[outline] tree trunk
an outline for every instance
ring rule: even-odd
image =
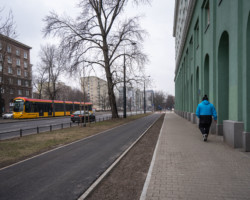
[[[106,73],[108,85],[108,89],[109,99],[110,104],[112,113],[112,118],[119,118],[116,102],[115,95],[113,89],[112,77],[110,72],[109,68],[106,68]]]

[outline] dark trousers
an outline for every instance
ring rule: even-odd
[[[207,134],[207,135],[209,134],[209,130],[212,122],[212,116],[208,115],[201,115],[200,118],[199,124],[199,128],[202,134]]]

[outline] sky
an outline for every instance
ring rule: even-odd
[[[150,62],[146,66],[146,74],[152,79],[152,83],[149,89],[152,89],[158,91],[162,91],[168,94],[174,95],[175,91],[174,86],[175,56],[175,49],[173,33],[174,4],[175,0],[152,0],[151,5],[143,5],[136,8],[128,7],[125,11],[130,17],[138,14],[144,16],[141,20],[141,26],[150,34],[145,38],[144,47],[144,52],[148,55]],[[78,0],[4,0],[0,0],[0,7],[3,8],[5,12],[11,9],[16,23],[16,28],[17,36],[15,39],[31,47],[31,64],[33,64],[33,70],[36,70],[36,66],[39,60],[39,51],[41,46],[52,40],[52,38],[44,38],[43,35],[42,30],[45,25],[43,20],[47,14],[48,16],[50,11],[54,11],[60,15],[65,14],[73,17],[76,16],[79,11],[76,6]],[[65,79],[65,84],[71,85],[71,82]]]

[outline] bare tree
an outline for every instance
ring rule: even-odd
[[[47,69],[45,68],[41,68],[43,67],[39,66],[37,72],[39,73],[33,76],[33,84],[34,88],[38,94],[38,97],[37,98],[41,99],[45,97],[42,96],[45,85],[45,84],[47,81],[46,73]]]
[[[41,47],[40,57],[42,70],[44,70],[46,74],[47,78],[47,83],[45,87],[46,89],[46,95],[48,95],[50,100],[55,100],[58,92],[60,88],[58,84],[59,78],[63,71],[65,64],[65,60],[63,54],[61,54],[58,50],[55,45],[52,45],[48,44],[46,45]]]
[[[172,95],[168,95],[166,102],[166,107],[167,109],[171,109],[171,111],[173,107],[174,108],[175,101],[175,97]]]
[[[108,94],[113,118],[119,118],[115,99],[114,88],[117,80],[121,79],[121,75],[123,75],[123,66],[129,67],[128,71],[132,72],[137,71],[135,67],[142,69],[147,60],[147,56],[142,51],[142,44],[146,32],[140,28],[139,21],[139,17],[135,17],[122,20],[120,18],[121,14],[123,13],[128,2],[134,2],[135,4],[144,3],[149,3],[150,0],[109,0],[105,1],[101,0],[81,0],[78,5],[82,10],[81,14],[74,20],[69,17],[59,17],[56,13],[52,12],[43,20],[46,22],[46,26],[43,31],[46,36],[51,35],[61,37],[60,47],[62,51],[67,53],[70,64],[70,70],[74,72],[83,62],[86,67],[102,67],[105,71],[108,87]]]
[[[165,108],[166,102],[166,94],[162,91],[156,91],[154,94],[154,100],[155,110],[163,110],[161,109]]]
[[[13,38],[16,37],[16,31],[15,33],[16,27],[13,16],[12,11],[10,10],[5,18],[3,17],[4,9],[5,8],[0,8],[0,34]]]
[[[10,10],[6,18],[3,17],[4,8],[0,8],[0,118],[2,115],[2,113],[4,105],[3,95],[9,95],[8,91],[7,90],[9,89],[8,85],[9,81],[9,77],[7,77],[5,72],[8,70],[8,62],[11,62],[10,57],[7,56],[8,52],[9,50],[10,52],[10,45],[8,42],[10,37],[14,38],[16,36],[15,29],[16,29],[14,20],[13,19],[12,11]]]

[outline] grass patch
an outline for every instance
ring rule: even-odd
[[[150,114],[143,114],[139,115],[131,116],[125,119],[117,119],[99,122],[90,124],[85,127],[80,126],[78,127],[67,128],[50,132],[46,132],[22,137],[23,138],[18,138],[0,141],[0,168],[7,166],[14,163],[33,156],[49,150],[58,147],[87,137],[118,126],[148,115]]]

